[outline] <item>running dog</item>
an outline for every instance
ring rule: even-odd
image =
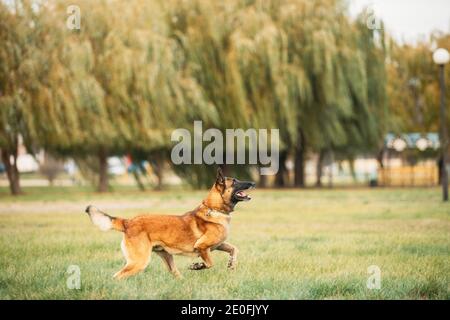
[[[228,269],[236,268],[238,248],[226,242],[229,233],[231,220],[235,205],[241,201],[250,201],[250,196],[244,191],[256,187],[254,182],[240,181],[234,178],[224,177],[220,167],[217,172],[216,180],[207,196],[197,208],[180,216],[170,215],[144,215],[129,219],[113,217],[99,210],[91,205],[86,208],[86,212],[94,225],[104,231],[111,230],[116,230],[124,233],[121,248],[126,260],[126,265],[113,276],[117,279],[123,279],[133,275],[145,269],[149,262],[152,251],[159,255],[163,260],[172,274],[176,277],[182,276],[174,263],[173,255],[178,254],[199,257],[204,261],[195,263],[190,266],[191,271],[211,268],[213,264],[211,257],[211,250],[219,250],[229,253]]]

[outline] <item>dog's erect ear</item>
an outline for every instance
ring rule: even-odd
[[[216,180],[215,184],[218,189],[222,191],[224,189],[225,185],[225,177],[223,175],[222,169],[219,167],[217,171]]]

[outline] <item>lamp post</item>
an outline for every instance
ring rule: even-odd
[[[446,168],[447,161],[448,145],[448,141],[447,120],[446,116],[445,95],[445,72],[444,74],[445,64],[449,63],[450,57],[449,53],[446,49],[440,48],[433,53],[433,59],[435,63],[439,66],[440,82],[440,89],[441,93],[440,102],[440,120],[441,124],[440,133],[440,137],[442,152],[442,161],[441,180],[443,192],[443,201],[448,201],[448,176]]]

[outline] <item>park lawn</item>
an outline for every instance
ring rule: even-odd
[[[122,235],[116,231],[102,232],[93,227],[83,210],[89,204],[96,204],[112,215],[131,217],[139,213],[181,213],[193,208],[206,195],[204,191],[191,191],[139,192],[131,190],[117,190],[113,193],[102,195],[72,188],[28,189],[26,195],[20,198],[9,197],[5,188],[0,191],[0,299],[450,299],[450,204],[442,204],[438,188],[416,189],[265,190],[254,190],[252,201],[239,204],[235,213],[229,241],[240,249],[238,270],[230,271],[226,270],[227,256],[224,252],[213,252],[214,268],[201,271],[188,271],[188,265],[196,259],[176,256],[175,261],[185,278],[176,280],[168,273],[159,257],[153,254],[150,264],[143,273],[123,281],[114,281],[111,276],[122,267],[124,262],[120,249]],[[367,289],[368,269],[373,264],[381,269],[381,290]],[[66,283],[69,276],[67,270],[70,265],[78,265],[81,271],[81,289],[69,289]]]

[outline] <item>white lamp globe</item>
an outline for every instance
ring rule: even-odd
[[[441,65],[443,65],[449,62],[450,58],[450,54],[449,53],[446,49],[442,48],[438,48],[433,54],[433,60],[436,64]]]
[[[393,148],[398,152],[402,152],[407,146],[407,145],[406,141],[400,138],[396,138],[393,142]]]
[[[425,138],[421,138],[416,141],[416,147],[421,151],[423,151],[427,149],[429,145],[429,141]]]

